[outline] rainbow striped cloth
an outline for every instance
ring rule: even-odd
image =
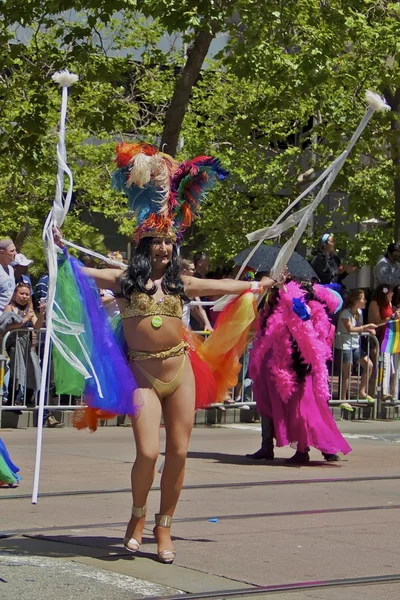
[[[388,353],[400,353],[400,319],[395,319],[397,320],[389,321],[385,326],[383,339],[381,343],[381,352]]]

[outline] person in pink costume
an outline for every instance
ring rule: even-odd
[[[281,289],[272,292],[261,314],[259,330],[250,355],[250,376],[253,380],[253,392],[260,416],[273,421],[274,435],[278,447],[297,443],[297,450],[290,462],[309,462],[309,446],[319,449],[328,460],[339,451],[346,455],[351,448],[338,429],[328,405],[330,395],[327,362],[332,358],[332,347],[335,330],[328,316],[340,308],[341,300],[335,292],[321,285],[302,283],[292,280]]]

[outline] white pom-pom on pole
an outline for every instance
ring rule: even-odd
[[[66,70],[61,71],[57,72],[52,75],[52,80],[56,83],[58,83],[61,87],[65,87],[68,88],[79,80],[79,76],[73,73],[70,73],[67,68]]]
[[[38,497],[42,447],[44,406],[46,393],[50,351],[50,341],[55,335],[53,325],[53,310],[58,269],[57,264],[57,251],[53,236],[54,227],[61,226],[68,212],[72,198],[73,184],[72,173],[66,162],[67,158],[65,143],[65,128],[69,87],[78,81],[80,77],[66,70],[52,74],[52,80],[60,85],[62,89],[62,95],[57,148],[57,157],[58,165],[55,196],[52,208],[47,217],[43,230],[42,238],[48,267],[49,279],[48,292],[46,306],[46,326],[44,350],[42,365],[41,383],[39,399],[36,452],[33,489],[32,496],[32,503],[36,505]],[[64,198],[64,176],[65,172],[69,180],[68,190]]]
[[[391,110],[391,108],[379,94],[368,90],[365,95],[365,99],[368,104],[368,107],[356,130],[350,140],[346,148],[339,157],[335,159],[327,169],[304,191],[285,209],[272,226],[250,233],[247,237],[251,239],[254,237],[258,242],[251,251],[242,265],[236,277],[238,279],[252,257],[265,239],[275,237],[274,234],[279,235],[279,225],[288,212],[296,205],[320,183],[325,180],[320,190],[315,198],[303,213],[299,211],[301,218],[299,223],[293,235],[284,245],[281,249],[270,273],[272,277],[279,278],[285,265],[287,264],[312,215],[323,198],[326,195],[352,149],[375,112],[381,112]],[[226,304],[228,297],[224,296],[215,303],[214,311],[221,310]],[[292,220],[297,220],[294,214]],[[277,228],[276,232],[273,231]]]
[[[385,99],[378,94],[369,90],[365,94],[366,101],[370,107],[375,111],[381,112],[391,110],[391,107],[386,103]]]

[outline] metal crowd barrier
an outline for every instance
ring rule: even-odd
[[[374,419],[380,414],[381,392],[381,383],[378,376],[381,359],[379,342],[376,336],[368,333],[358,334],[358,348],[360,359],[365,359],[366,369],[361,366],[360,361],[352,362],[344,361],[346,349],[341,347],[352,335],[351,340],[355,340],[355,334],[344,334],[337,332],[333,346],[330,374],[330,392],[331,398],[329,402],[331,406],[339,405],[345,410],[353,410],[360,407],[370,406]],[[360,390],[363,380],[365,380],[365,391]],[[353,350],[348,350],[352,354]]]
[[[31,380],[28,376],[28,371],[24,366],[25,374],[24,380],[17,383],[14,374],[20,371],[20,360],[26,365],[28,361],[28,356],[31,346],[38,357],[40,368],[44,344],[45,329],[36,330],[32,328],[21,328],[6,332],[1,338],[0,367],[0,428],[2,424],[2,412],[7,411],[38,411],[39,390],[30,387]],[[82,398],[69,395],[56,395],[53,377],[52,353],[50,352],[48,371],[46,379],[45,414],[58,410],[73,410],[79,408],[82,404]],[[31,337],[31,343],[27,343],[23,354],[16,353],[12,370],[10,366],[10,359],[7,349],[10,350],[10,337],[15,336],[11,345],[16,346],[21,335],[25,337],[28,332]]]
[[[389,355],[381,353],[378,338],[368,333],[361,333],[359,337],[362,354],[370,358],[366,364],[365,375],[366,383],[366,398],[360,392],[363,370],[360,364],[351,364],[347,392],[343,395],[344,368],[344,354],[343,349],[333,347],[332,358],[329,366],[330,378],[330,397],[329,404],[331,408],[340,407],[343,415],[347,411],[362,410],[370,409],[370,417],[375,419],[384,416],[384,409],[388,407],[394,407],[397,412],[397,416],[400,416],[399,386],[400,366],[400,355]],[[215,404],[210,407],[241,408],[245,407],[250,408],[255,407],[252,390],[252,382],[247,376],[247,371],[249,352],[249,347],[241,361],[243,365],[240,384],[242,391],[240,399],[236,398],[232,389],[232,402]],[[389,378],[388,373],[391,368],[393,380],[392,382],[393,398],[385,399],[385,389],[384,382]],[[191,302],[190,305],[197,305],[212,306],[213,302]],[[341,335],[350,335],[337,333],[334,339],[339,340]],[[199,335],[206,333],[198,331]]]
[[[368,402],[368,399],[361,397],[360,392],[362,371],[359,364],[351,366],[347,391],[343,395],[343,350],[334,348],[330,369],[330,399],[329,403],[331,407],[341,406],[342,411],[370,405],[373,418],[382,416],[383,407],[392,406],[399,412],[400,404],[398,400],[400,367],[400,355],[385,355],[380,352],[379,342],[375,335],[364,333],[360,335],[360,345],[372,362],[372,366],[368,361],[366,370],[367,394],[373,398],[375,402]],[[17,344],[19,335],[25,335],[29,331],[32,338],[32,343],[41,364],[41,356],[43,351],[45,329],[38,330],[23,328],[6,332],[1,339],[0,368],[0,428],[2,421],[2,412],[7,411],[38,411],[38,390],[29,388],[25,369],[25,381],[18,387],[10,369],[10,361],[7,351],[8,341],[12,334]],[[215,403],[209,407],[224,410],[231,408],[249,409],[255,407],[252,388],[252,383],[247,374],[251,343],[241,360],[242,368],[237,388],[231,390],[226,402]],[[46,381],[45,415],[54,411],[76,410],[83,404],[82,397],[56,394],[53,378],[52,353],[50,359]],[[392,383],[395,398],[391,401],[385,402],[384,394],[389,380],[388,369],[393,362],[394,368]],[[213,302],[194,302],[189,305],[213,306]],[[209,331],[197,331],[200,335],[209,336]],[[29,348],[27,344],[23,360],[26,361]],[[346,334],[336,333],[336,340]],[[17,358],[13,368],[18,370]]]

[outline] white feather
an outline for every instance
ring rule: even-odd
[[[75,83],[79,80],[79,76],[73,73],[70,73],[67,69],[62,71],[57,72],[52,75],[52,80],[57,83],[62,87],[69,87]]]
[[[170,175],[167,164],[161,155],[157,154],[153,156],[148,156],[142,153],[140,153],[131,160],[131,166],[127,183],[127,187],[133,184],[141,188],[152,181],[156,187],[161,188],[157,201],[160,205],[159,214],[163,214],[167,212],[168,208],[168,199],[170,188]]]
[[[386,103],[385,99],[378,94],[369,90],[365,93],[365,99],[371,108],[376,111],[384,111],[391,110],[390,106]]]
[[[153,167],[152,157],[146,155],[142,153],[138,153],[130,162],[131,166],[127,183],[128,187],[133,184],[141,188],[142,188],[150,181],[152,173]]]

